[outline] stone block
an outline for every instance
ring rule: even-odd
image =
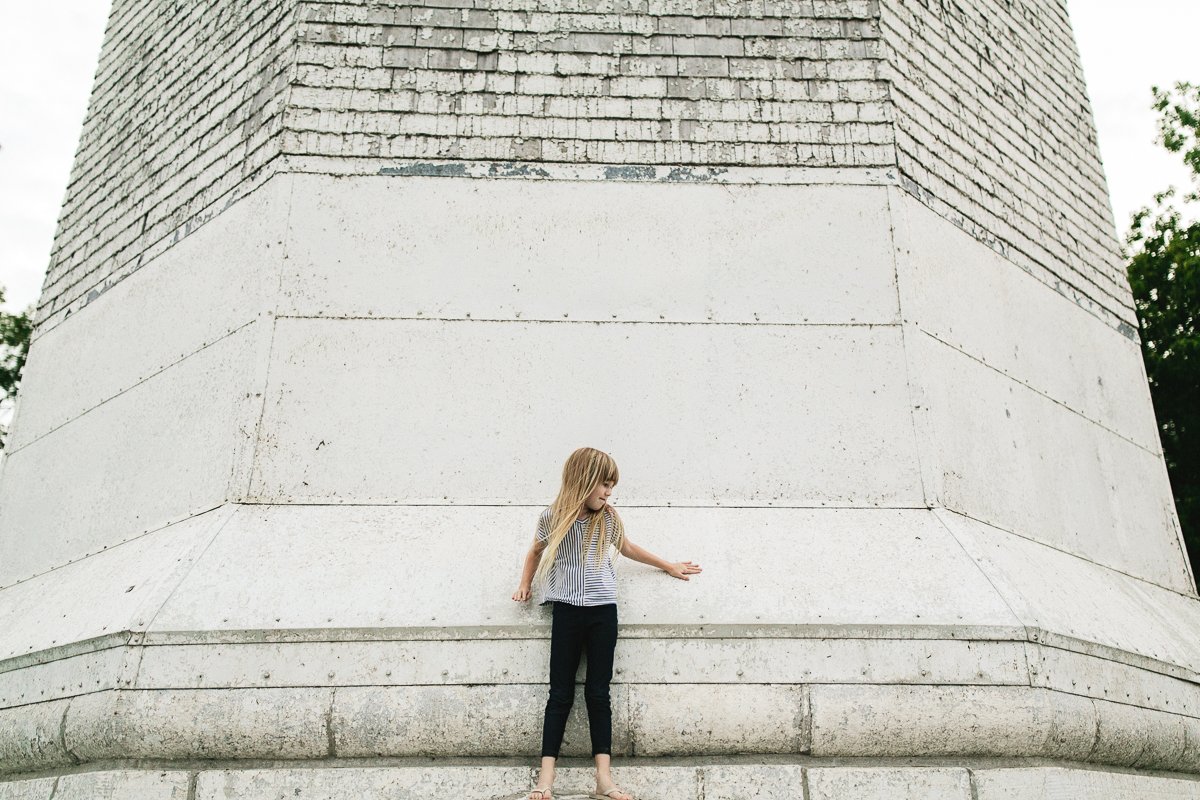
[[[960,768],[888,768],[814,767],[808,769],[808,797],[812,800],[974,800],[968,770]]]
[[[1048,767],[1017,768],[972,770],[977,800],[1040,800],[1067,796],[1073,800],[1141,800],[1152,797],[1164,800],[1195,800],[1200,797],[1200,784],[1193,778],[1140,773]]]
[[[458,800],[492,800],[522,795],[525,789],[533,786],[529,767],[505,766],[472,767],[440,766],[432,769],[410,768],[373,768],[355,767],[332,769],[310,768],[296,769],[223,770],[201,771],[197,778],[195,800],[224,800],[234,797],[244,800],[276,800],[281,797],[303,797],[312,800],[343,800],[350,797],[367,798],[374,800],[416,800],[436,796]]]
[[[630,721],[635,750],[639,755],[656,756],[714,754],[807,753],[809,743],[808,730],[807,686],[763,685],[720,686],[712,684],[672,685],[635,685],[630,687]]]
[[[103,692],[73,699],[64,724],[67,749],[83,761],[123,758],[182,759],[293,758],[318,758],[329,754],[330,738],[327,726],[331,691],[324,689],[225,689],[213,690],[135,691]]]
[[[58,779],[57,788],[53,796],[57,800],[149,800],[189,800],[191,796],[189,792],[190,775],[183,770],[106,770],[63,776]]]
[[[761,763],[757,764],[729,764],[705,766],[702,771],[703,793],[697,795],[704,800],[801,800],[804,796],[804,768],[795,764],[782,764]]]
[[[10,781],[0,781],[0,800],[52,800],[58,778],[35,778],[31,779]]]
[[[336,690],[332,720],[335,753],[341,757],[404,756],[452,757],[466,753],[488,756],[539,755],[541,746],[541,729],[547,689],[545,685],[450,686],[351,687]],[[586,708],[579,687],[563,745],[563,756],[591,755],[590,740],[586,725]],[[614,755],[630,753],[628,690],[623,685],[612,686],[613,736]]]
[[[1088,761],[1096,738],[1096,716],[1090,699],[1023,687],[930,687],[818,685],[811,687],[812,755],[817,756],[897,757],[921,755],[940,756],[1046,757]],[[1131,752],[1122,746],[1122,756]]]
[[[69,703],[66,699],[0,709],[0,772],[31,772],[56,768],[71,764],[75,761],[65,747],[62,734],[63,719]],[[33,797],[36,792],[36,786],[32,784],[25,790]]]

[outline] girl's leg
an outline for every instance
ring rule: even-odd
[[[586,647],[588,656],[584,695],[587,707],[593,755],[611,755],[611,716],[610,689],[617,636],[617,619],[616,604],[588,608],[592,612],[587,631]]]
[[[543,764],[541,777],[538,783],[538,788],[549,788],[553,783],[554,761],[558,756],[569,713],[573,704],[575,679],[582,651],[585,631],[578,608],[564,603],[555,603],[552,627],[550,669],[550,689],[544,717],[542,752]]]
[[[616,787],[610,773],[611,749],[611,714],[610,689],[617,632],[617,613],[615,605],[596,607],[596,614],[590,627],[587,644],[588,664],[585,691],[593,750],[596,766],[597,795],[612,792]],[[629,800],[630,795],[617,791],[612,794],[613,800]]]

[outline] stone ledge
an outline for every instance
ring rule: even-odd
[[[922,760],[918,761],[789,759],[768,758],[736,759],[709,758],[693,760],[620,759],[613,769],[614,778],[641,800],[835,800],[1021,800],[1068,797],[1078,800],[1105,800],[1116,797],[1155,797],[1164,800],[1195,800],[1200,797],[1200,780],[1180,774],[1098,769],[1072,763]],[[457,760],[446,762],[386,762],[363,760],[300,767],[287,762],[242,766],[211,764],[109,764],[97,769],[0,781],[0,797],[4,800],[49,800],[53,798],[95,798],[99,800],[180,800],[216,800],[296,797],[336,800],[348,797],[394,800],[435,797],[451,800],[507,800],[525,797],[536,781],[536,769],[527,763]],[[586,763],[565,760],[559,770],[555,796],[563,800],[581,800],[590,791],[594,773]]]
[[[1028,686],[912,686],[857,684],[619,684],[614,687],[615,755],[699,757],[750,754],[809,754],[831,758],[903,758],[928,757],[1048,758],[1123,767],[1200,773],[1200,719]],[[505,686],[425,686],[107,691],[0,711],[0,773],[26,773],[123,758],[172,761],[286,759],[316,762],[335,757],[537,757],[543,685],[516,684]],[[587,735],[579,697],[563,753],[586,754]]]

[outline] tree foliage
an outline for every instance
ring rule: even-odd
[[[0,400],[9,400],[16,396],[27,355],[33,326],[31,312],[28,310],[19,314],[11,314],[0,310]],[[8,430],[4,426],[0,426],[0,450]],[[0,286],[0,305],[4,300],[4,290]]]
[[[1161,91],[1156,87],[1152,88],[1154,99],[1153,108],[1160,113],[1158,141],[1171,153],[1183,153],[1183,160],[1195,176],[1200,177],[1200,87],[1181,82],[1176,84],[1173,90]],[[1188,197],[1189,201],[1200,199],[1194,191]]]
[[[1129,256],[1128,271],[1141,332],[1142,350],[1174,497],[1189,556],[1194,566],[1200,569],[1200,325],[1200,222],[1186,222],[1179,210],[1170,204],[1176,193],[1173,188],[1155,197],[1155,209],[1145,208],[1135,214],[1127,241]],[[1181,153],[1200,187],[1200,88],[1181,82],[1169,91],[1154,90],[1154,109],[1160,113],[1160,142],[1171,152]],[[1183,202],[1200,202],[1200,192],[1194,191],[1183,197]]]

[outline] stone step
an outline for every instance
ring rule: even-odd
[[[1092,768],[1077,764],[1045,765],[1002,761],[914,763],[910,761],[732,758],[693,760],[630,760],[613,768],[614,779],[639,800],[1052,800],[1105,800],[1154,797],[1158,800],[1200,800],[1200,781],[1189,775]],[[0,779],[0,800],[47,800],[69,798],[104,800],[351,800],[522,800],[536,781],[536,768],[513,763],[401,763],[340,761],[333,764],[303,766],[280,762],[222,768],[197,764],[83,771],[52,776]],[[584,800],[593,787],[594,770],[583,766],[563,766],[556,782],[556,800]]]

